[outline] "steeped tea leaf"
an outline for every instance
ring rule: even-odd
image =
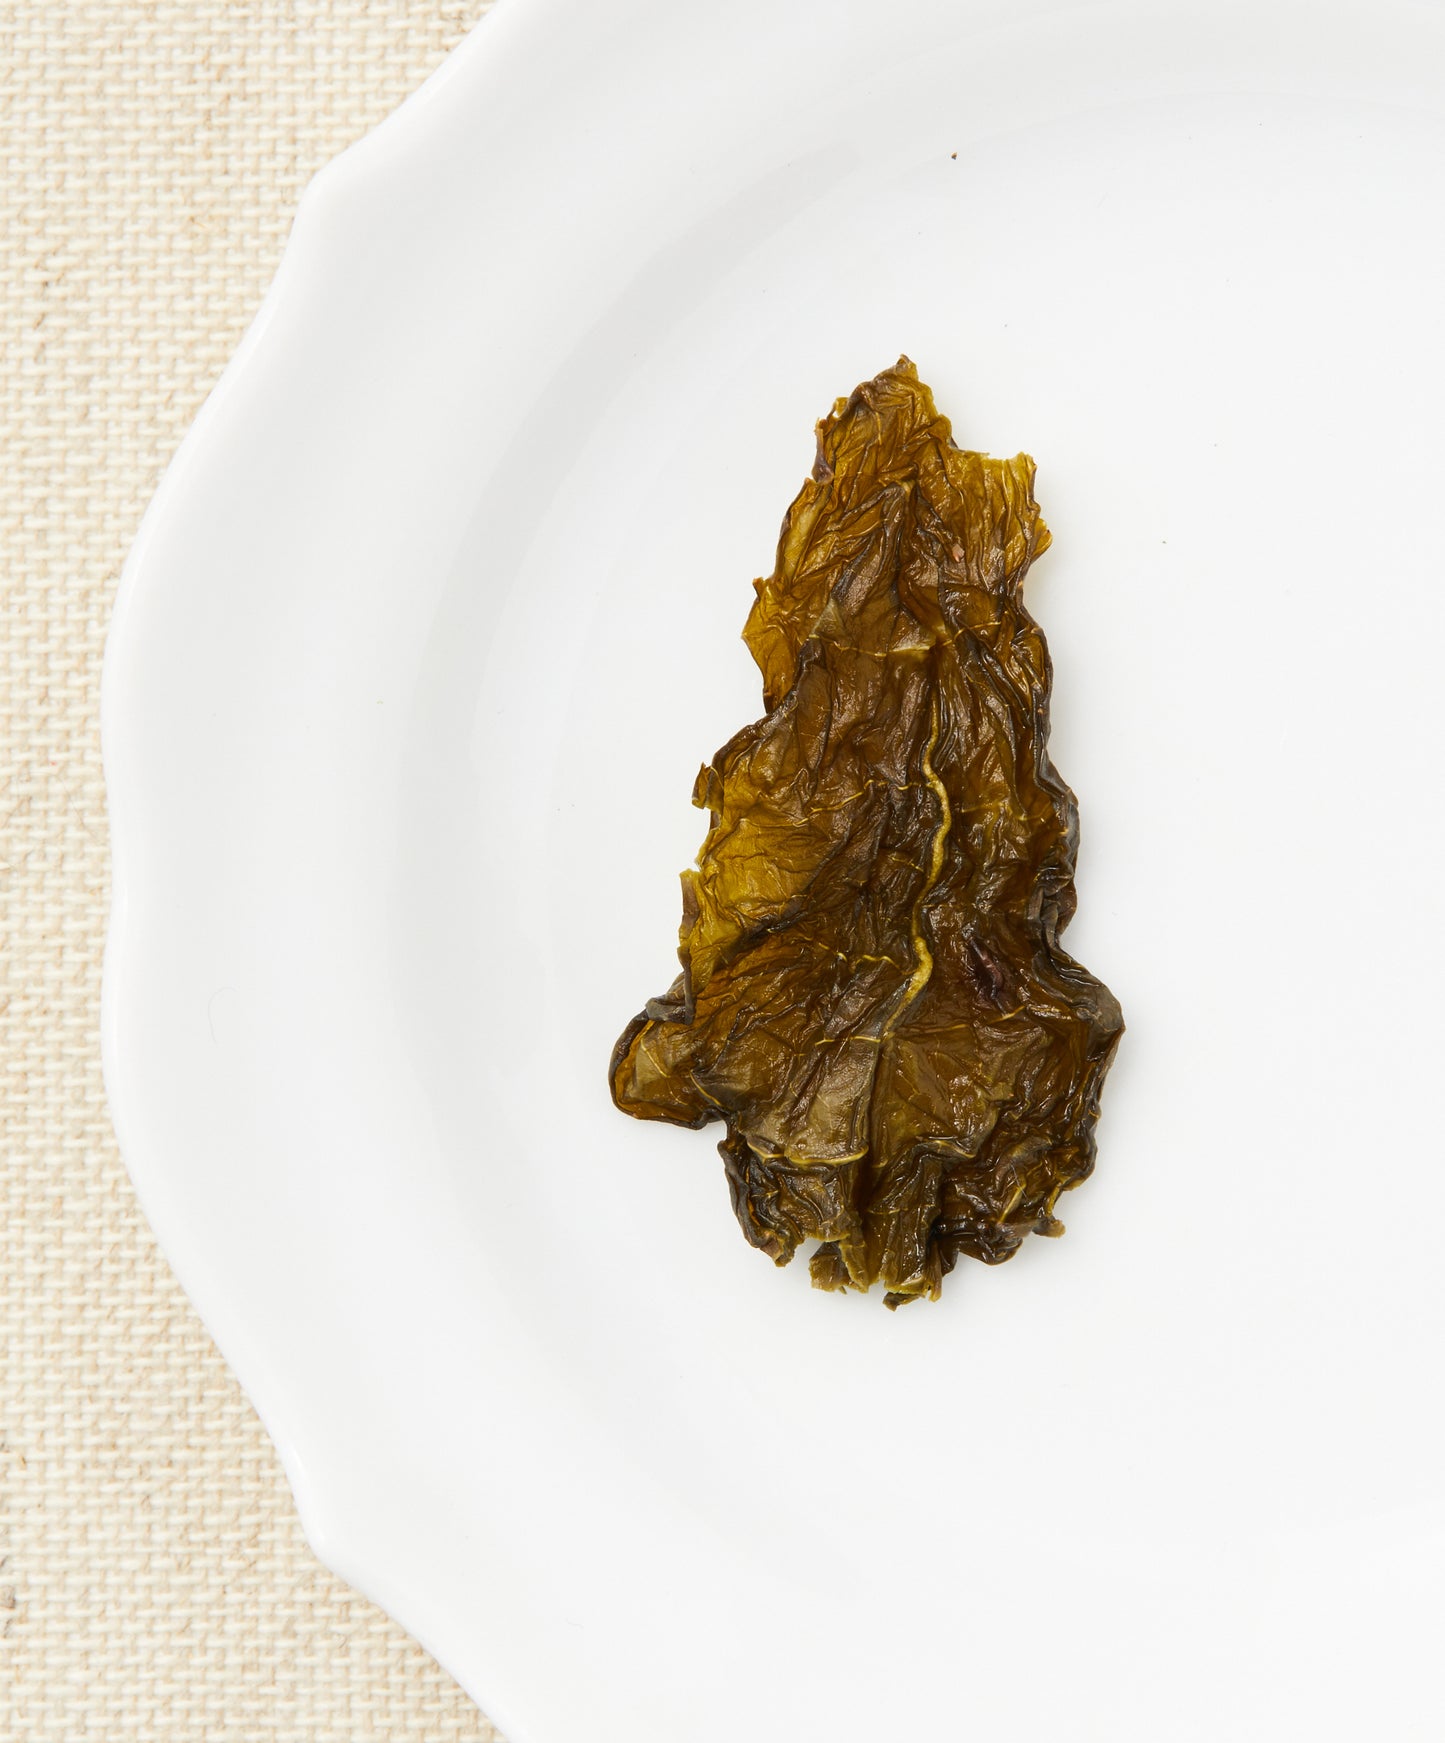
[[[763,674],[765,715],[737,733],[699,774],[693,801],[712,815],[695,870],[684,873],[679,979],[626,1027],[611,1060],[612,1095],[626,1113],[693,1126],[724,1121],[723,1156],[735,1210],[747,1239],[782,1264],[813,1239],[812,1280],[823,1288],[885,1286],[888,1306],[938,1290],[961,1253],[993,1263],[1010,1257],[1027,1233],[1060,1234],[1054,1203],[1092,1170],[1100,1087],[1123,1027],[1117,1001],[1058,945],[1074,907],[1077,805],[1046,753],[1051,670],[1042,634],[1020,598],[1024,575],[1050,541],[1033,495],[1034,462],[960,450],[910,361],[903,359],[841,401],[819,426],[817,463],[784,520],[774,572],[761,582],[743,634]]]

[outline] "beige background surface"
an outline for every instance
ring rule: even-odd
[[[17,1742],[265,1739],[312,1743],[496,1738],[464,1695],[402,1631],[320,1569],[304,1542],[274,1449],[166,1267],[136,1206],[106,1118],[95,1037],[107,891],[107,841],[97,725],[98,679],[107,616],[120,565],[159,474],[250,319],[279,258],[297,196],[314,169],[389,111],[488,7],[480,0],[0,0],[0,377],[5,447],[0,462],[0,1137],[4,1154],[3,1267],[0,1271],[0,1738]]]

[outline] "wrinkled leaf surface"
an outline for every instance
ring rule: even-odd
[[[765,715],[738,732],[699,773],[693,800],[712,817],[695,869],[684,873],[679,979],[629,1024],[614,1050],[610,1077],[616,1105],[631,1114],[695,1127],[721,1120],[728,1134],[720,1146],[737,1217],[748,1240],[782,1264],[813,1239],[812,1280],[825,1289],[884,1285],[888,1304],[934,1295],[960,1255],[1004,1261],[1028,1233],[1059,1234],[1055,1200],[1092,1171],[1100,1087],[1123,1026],[1117,1001],[1058,944],[1074,908],[1077,806],[1046,752],[1051,669],[1042,633],[1021,601],[1023,578],[1050,540],[1034,497],[1034,462],[959,450],[910,362],[904,359],[836,404],[818,427],[817,463],[784,521],[773,574],[761,581],[743,634],[762,672]]]

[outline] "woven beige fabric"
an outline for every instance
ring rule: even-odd
[[[247,324],[277,263],[297,195],[312,172],[410,91],[485,9],[488,0],[0,0],[0,378],[5,444],[0,472],[0,681],[0,1136],[5,1162],[0,1310],[0,1738],[8,1742],[364,1743],[371,1739],[492,1739],[498,1734],[403,1631],[319,1568],[304,1542],[273,1448],[162,1260],[130,1192],[105,1113],[95,1035],[107,892],[107,841],[96,719],[104,628],[120,564],[162,468]]]

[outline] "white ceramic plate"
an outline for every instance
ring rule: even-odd
[[[262,315],[171,469],[123,579],[103,699],[117,889],[104,1002],[107,1081],[128,1164],[164,1246],[277,1440],[318,1553],[431,1646],[519,1743],[717,1743],[974,1735],[1016,1743],[1439,1737],[1442,1574],[1440,947],[1445,13],[1389,4],[1080,6],[1011,1],[507,0],[420,96],[319,178]],[[994,1271],[963,1265],[936,1306],[821,1295],[744,1245],[709,1135],[634,1124],[611,1109],[604,1074],[615,1033],[673,974],[678,874],[702,835],[688,796],[696,766],[760,706],[739,627],[812,451],[812,420],[906,350],[969,446],[1034,453],[1054,546],[1028,583],[1057,664],[1054,754],[1082,800],[1081,900],[1069,947],[1118,992],[1131,1027],[1106,1093],[1097,1176],[1064,1205],[1070,1233]]]

